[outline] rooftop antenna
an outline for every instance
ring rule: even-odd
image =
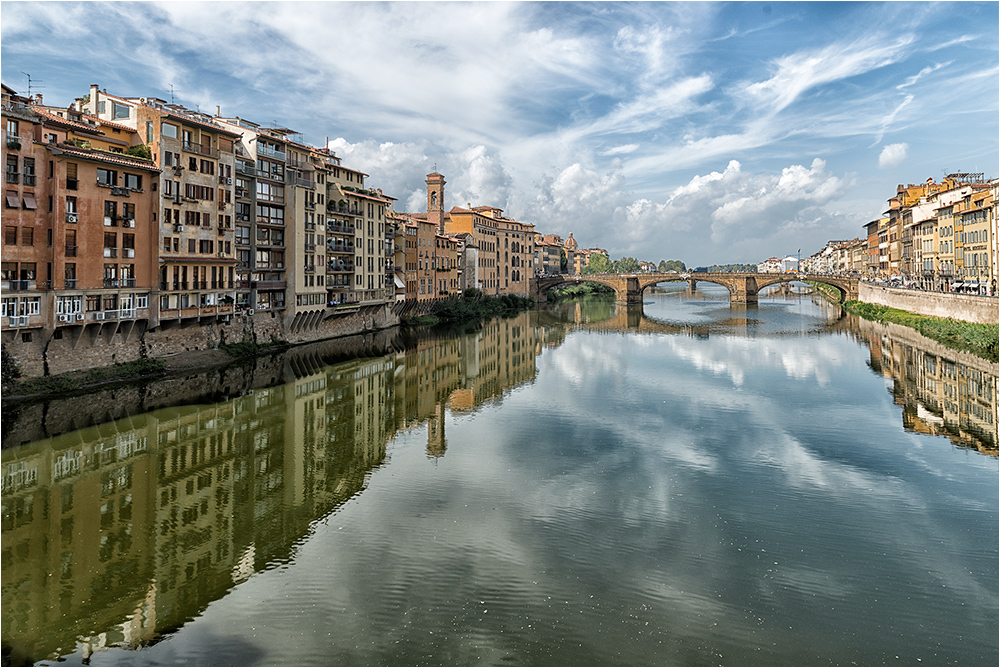
[[[28,82],[27,97],[32,97],[33,84],[31,76],[28,72],[21,71],[27,78]],[[44,87],[35,85],[34,87],[36,90]],[[35,84],[41,83],[36,80]]]
[[[174,93],[173,84],[169,84],[170,88],[171,101],[171,105],[175,104],[174,97]]]

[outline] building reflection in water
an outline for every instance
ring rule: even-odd
[[[903,425],[907,430],[948,437],[954,445],[975,450],[995,457],[999,455],[997,435],[998,372],[996,364],[967,353],[962,353],[931,341],[909,329],[898,325],[874,323],[852,316],[852,328],[858,338],[869,347],[871,369],[892,380],[895,403],[901,407]]]
[[[143,646],[186,623],[250,574],[287,560],[312,524],[364,489],[368,475],[385,460],[387,443],[399,430],[428,425],[427,456],[445,454],[444,410],[470,411],[534,377],[536,332],[527,313],[519,317],[492,322],[474,334],[457,338],[431,337],[398,354],[321,368],[280,386],[254,389],[236,399],[212,405],[162,409],[3,451],[2,588],[4,655],[10,663],[32,662],[82,650],[84,655],[108,646]],[[302,360],[288,366],[303,370]]]
[[[310,358],[308,349],[286,353],[283,373],[291,382],[253,389],[238,398],[207,405],[166,408],[60,435],[3,451],[2,589],[4,657],[8,663],[35,662],[82,650],[85,656],[106,646],[143,646],[180,627],[251,574],[287,560],[313,525],[365,488],[370,473],[385,461],[387,444],[399,430],[427,428],[427,457],[441,457],[446,453],[445,414],[471,412],[535,378],[535,355],[560,343],[572,328],[664,333],[664,325],[598,301],[491,322],[472,335],[424,336],[394,354],[328,366]],[[870,347],[872,367],[893,380],[906,428],[950,437],[954,443],[996,456],[996,365],[937,346],[912,333],[854,320],[849,330]],[[698,336],[696,328],[667,326],[671,333]]]

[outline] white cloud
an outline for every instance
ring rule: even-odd
[[[908,143],[896,143],[885,146],[879,155],[878,164],[880,169],[885,169],[894,167],[899,165],[907,158],[908,148]]]

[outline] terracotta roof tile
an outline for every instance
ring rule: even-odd
[[[82,148],[67,144],[59,144],[53,145],[45,145],[50,150],[85,159],[141,169],[157,173],[161,171],[154,162],[131,156],[122,155],[99,150]]]

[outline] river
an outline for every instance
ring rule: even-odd
[[[557,304],[461,333],[390,332],[300,347],[241,366],[3,410],[2,643],[4,664],[79,665],[998,665],[998,469],[996,364],[943,348],[904,328],[867,323],[810,294],[768,292],[755,307],[729,306],[726,290],[702,283],[696,290],[680,284],[648,295],[642,307],[592,299]]]

